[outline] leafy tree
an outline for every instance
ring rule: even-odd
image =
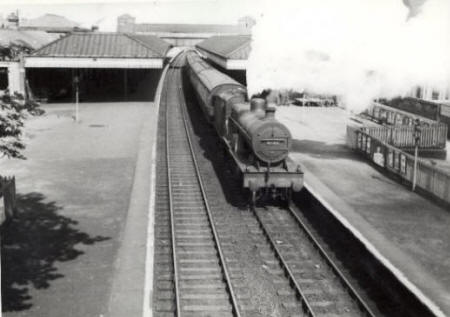
[[[22,137],[23,128],[25,119],[30,115],[40,115],[45,112],[39,108],[39,104],[30,100],[26,100],[21,94],[15,93],[12,97],[6,89],[4,96],[0,100],[0,154],[9,158],[15,158],[26,159],[21,152],[25,147]]]

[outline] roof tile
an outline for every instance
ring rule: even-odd
[[[195,46],[200,49],[219,56],[226,59],[239,59],[243,60],[248,59],[249,54],[251,49],[251,35],[237,35],[233,36],[214,36],[205,40]]]
[[[86,57],[109,58],[162,58],[170,47],[169,44],[158,38],[150,35],[146,35],[147,38],[143,39],[133,38],[133,35],[117,33],[72,33],[45,46],[33,54],[34,56],[45,57]]]

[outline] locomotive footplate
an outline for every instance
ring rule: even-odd
[[[270,167],[264,166],[257,166],[244,157],[238,157],[228,146],[228,151],[236,165],[237,168],[241,174],[244,188],[248,188],[252,192],[256,192],[262,189],[289,189],[295,192],[300,191],[303,187],[304,174],[301,168],[301,166],[288,157],[285,161],[285,164]]]
[[[239,164],[243,179],[243,187],[248,188],[252,191],[257,191],[263,188],[282,188],[291,189],[295,192],[300,191],[303,187],[303,172],[298,164],[294,163],[291,159],[288,158],[285,166],[268,167],[264,166],[259,168],[252,165]]]

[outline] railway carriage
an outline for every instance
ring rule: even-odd
[[[199,55],[192,50],[187,53],[187,73],[206,118],[213,125],[227,152],[234,162],[239,173],[242,177],[243,187],[249,189],[253,203],[260,198],[269,196],[273,198],[279,197],[289,199],[293,191],[300,191],[303,186],[303,173],[299,165],[288,157],[292,141],[292,137],[289,130],[274,117],[275,108],[268,107],[265,99],[255,98],[248,102],[246,88],[226,75],[220,72],[201,59]]]
[[[212,68],[209,64],[202,60],[200,56],[192,52],[187,54],[188,72],[189,78],[200,103],[203,111],[209,122],[214,121],[214,105],[212,99],[216,96],[220,95],[223,92],[231,92],[237,95],[242,95],[245,100],[246,88],[226,75]]]

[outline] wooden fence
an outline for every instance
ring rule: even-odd
[[[10,219],[15,216],[16,210],[16,188],[15,177],[4,177],[0,176],[0,198],[3,197],[3,204],[0,203],[0,223],[3,223],[5,220]]]
[[[414,175],[414,156],[407,153],[378,139],[367,133],[353,126],[347,126],[347,145],[361,154],[387,172],[392,173],[399,176],[404,183],[412,184]],[[421,189],[424,192],[450,205],[450,172],[437,167],[425,160],[419,159],[418,162],[416,180],[416,187]]]
[[[373,126],[364,128],[365,132],[373,137],[396,147],[403,148],[411,148],[415,147],[414,126],[406,125],[397,126]],[[421,132],[419,144],[419,148],[424,149],[446,149],[447,133],[447,125],[441,123],[437,123],[432,125],[421,126]]]
[[[440,121],[441,109],[441,104],[437,102],[429,101],[418,98],[408,97],[403,98],[396,98],[391,100],[387,103],[390,107],[408,112],[409,113],[419,115],[419,116],[428,118],[434,121]]]
[[[365,114],[374,120],[380,123],[391,125],[413,125],[417,119],[423,124],[434,124],[439,122],[437,120],[433,119],[403,110],[388,106],[377,102],[373,102],[372,105],[363,113]]]

